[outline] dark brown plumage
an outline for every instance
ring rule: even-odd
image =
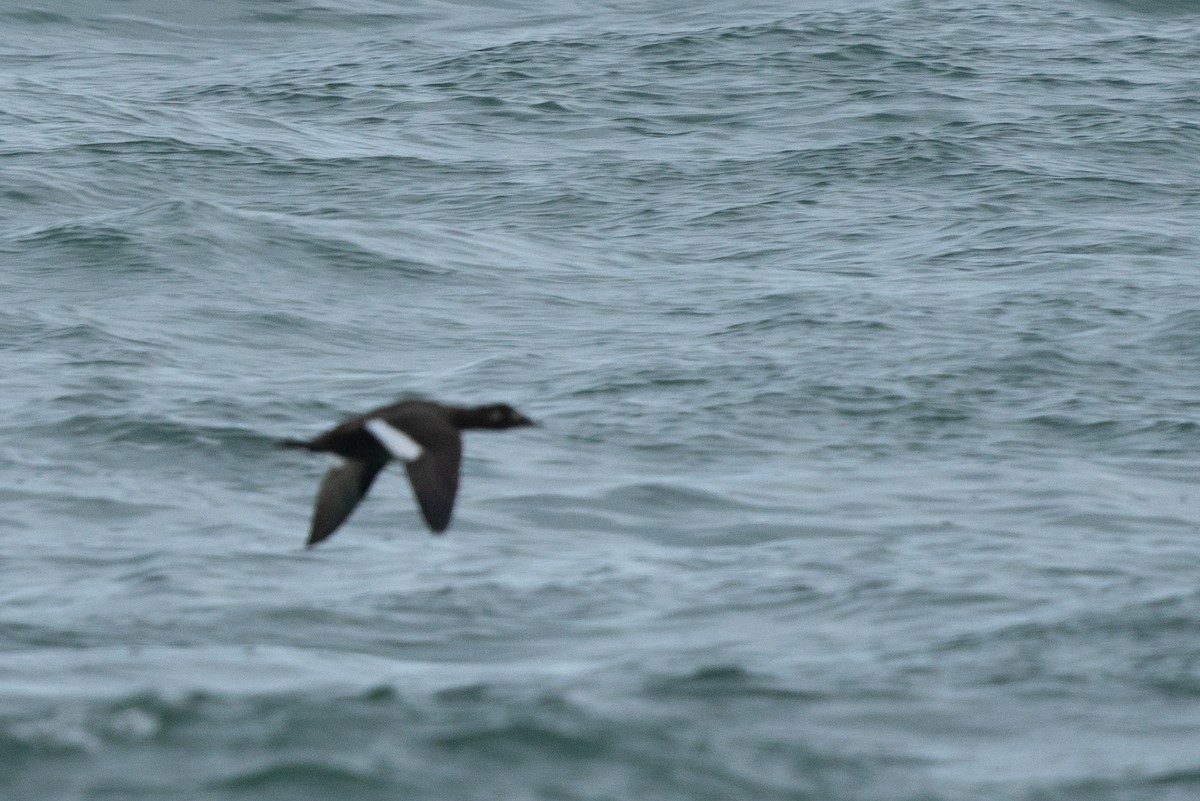
[[[333,534],[366,495],[378,473],[394,458],[402,459],[424,519],[434,533],[443,532],[449,524],[457,492],[462,448],[460,431],[464,429],[504,429],[534,423],[505,403],[475,407],[457,407],[419,400],[407,400],[380,408],[352,418],[310,440],[283,440],[281,446],[336,454],[345,460],[329,469],[318,491],[307,546],[311,547]]]

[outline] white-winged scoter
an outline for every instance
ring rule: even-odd
[[[460,431],[464,429],[503,429],[534,424],[531,420],[505,404],[459,407],[421,400],[406,400],[356,416],[308,441],[291,439],[280,442],[281,446],[336,454],[344,460],[328,469],[318,491],[307,544],[309,548],[333,534],[365,496],[378,473],[394,458],[403,461],[424,519],[433,532],[442,533],[449,524],[457,491],[462,447]]]

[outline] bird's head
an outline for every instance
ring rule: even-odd
[[[473,416],[476,423],[476,427],[494,429],[505,429],[514,427],[536,425],[536,423],[507,404],[494,404],[475,408]]]

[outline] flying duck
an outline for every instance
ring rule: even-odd
[[[449,524],[458,486],[462,444],[460,431],[464,429],[504,429],[535,424],[506,403],[463,408],[421,400],[405,400],[353,417],[309,440],[286,439],[280,442],[280,446],[336,454],[344,460],[329,469],[319,488],[306,547],[310,548],[333,534],[365,496],[378,473],[394,458],[403,461],[423,518],[434,533],[442,533]]]

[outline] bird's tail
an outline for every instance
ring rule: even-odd
[[[311,450],[311,442],[297,439],[285,439],[277,441],[277,445],[282,448],[291,448]]]

